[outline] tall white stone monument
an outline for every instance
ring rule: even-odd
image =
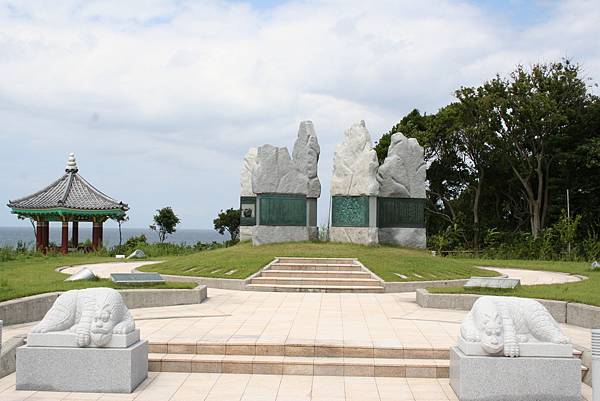
[[[253,229],[256,224],[256,195],[252,189],[252,173],[256,165],[256,161],[258,149],[253,147],[248,152],[244,158],[243,164],[240,175],[240,209],[241,213],[240,230],[240,241],[252,240]]]
[[[426,248],[426,234],[424,218],[424,209],[426,194],[426,172],[427,166],[424,160],[424,150],[414,138],[407,139],[401,132],[392,135],[387,157],[376,173],[379,184],[378,213],[379,243],[407,246],[415,248]]]
[[[510,297],[498,297],[484,296],[477,300],[461,325],[458,346],[450,348],[450,384],[461,401],[501,400],[506,401],[581,401],[581,361],[573,356],[573,348],[569,339],[565,336],[548,310],[536,300]]]
[[[60,295],[42,320],[28,335],[27,345],[17,348],[16,390],[39,390],[73,392],[100,392],[131,393],[148,375],[148,342],[140,339],[140,334],[119,292],[110,288],[92,288],[88,289],[68,291]]]
[[[320,195],[321,188],[317,173],[320,149],[312,122],[303,120],[300,125],[296,142],[291,157],[287,148],[264,145],[258,148],[256,158],[256,163],[252,171],[252,191],[256,196],[256,225],[253,230],[252,238],[254,246],[274,242],[305,241],[314,238],[318,235],[316,223],[317,209],[317,199]]]
[[[377,213],[377,196],[379,192],[379,184],[376,178],[378,163],[376,152],[373,148],[369,132],[364,121],[360,121],[345,131],[343,142],[335,147],[333,174],[331,184],[332,208],[331,215],[330,240],[336,242],[347,242],[365,244],[378,244]]]

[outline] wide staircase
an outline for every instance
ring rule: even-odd
[[[359,347],[347,347],[336,345],[323,345],[317,346],[294,344],[237,345],[210,343],[200,344],[154,343],[150,345],[149,366],[150,371],[175,372],[227,373],[264,374],[348,376],[414,377],[437,378],[448,378],[449,354],[448,349],[410,349]]]
[[[149,370],[157,372],[220,373],[294,375],[339,376],[392,377],[425,378],[449,378],[449,349],[413,348],[380,348],[327,345],[316,346],[297,344],[280,345],[276,344],[253,345],[208,343],[150,343]],[[582,365],[582,376],[589,370]],[[574,356],[581,358],[581,352],[575,351]]]
[[[279,257],[261,270],[257,276],[252,278],[246,288],[250,290],[267,291],[308,292],[385,292],[382,280],[368,270],[357,259],[335,258],[301,258]]]

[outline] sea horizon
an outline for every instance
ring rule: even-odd
[[[216,231],[208,229],[178,229],[175,233],[168,235],[165,242],[171,243],[193,245],[199,242],[209,243],[214,242],[223,242],[229,239],[229,234],[221,235]],[[3,225],[0,229],[0,247],[9,246],[14,247],[20,242],[25,244],[30,247],[35,246],[35,235],[32,227],[18,226],[11,227]],[[149,243],[159,243],[158,234],[148,228],[140,228],[122,227],[122,243],[133,236],[145,235]],[[112,247],[119,244],[119,231],[118,227],[104,227],[103,238],[103,245],[106,247]],[[59,245],[61,241],[61,226],[57,224],[50,226],[50,242]],[[91,240],[91,227],[81,224],[79,228],[79,242],[81,243],[87,240]],[[70,226],[69,228],[69,236],[71,235]]]

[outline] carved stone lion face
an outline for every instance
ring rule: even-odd
[[[93,343],[98,346],[104,346],[111,340],[114,327],[116,323],[111,306],[109,305],[104,305],[101,309],[97,310],[93,317],[90,329],[90,335]]]
[[[503,336],[503,329],[501,316],[496,312],[491,313],[486,313],[482,319],[483,326],[481,334],[481,347],[487,352],[491,354],[496,354],[503,350],[504,343]]]

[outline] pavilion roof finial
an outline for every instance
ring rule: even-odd
[[[68,160],[65,171],[68,172],[77,172],[78,170],[75,155],[74,153],[70,153],[68,159]]]

